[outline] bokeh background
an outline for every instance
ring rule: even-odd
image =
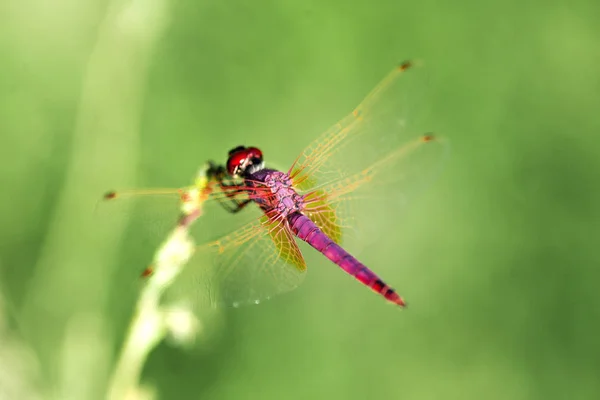
[[[598,241],[600,188],[600,73],[600,3],[593,1],[414,2],[398,1],[213,1],[168,0],[76,1],[6,1],[0,3],[0,179],[3,188],[0,200],[1,365],[2,395],[8,399],[31,398],[102,399],[137,297],[134,281],[140,269],[121,260],[134,254],[143,264],[151,255],[146,248],[122,249],[127,237],[126,220],[98,231],[93,209],[100,194],[114,187],[186,185],[204,160],[219,158],[234,145],[251,142],[264,148],[277,165],[286,165],[310,140],[353,107],[396,61],[417,57],[425,61],[431,87],[435,129],[451,140],[453,152],[440,179],[410,207],[401,226],[381,233],[377,249],[363,249],[361,258],[397,287],[412,306],[403,313],[360,287],[314,252],[305,252],[311,273],[298,290],[262,305],[223,311],[214,332],[194,348],[180,348],[165,341],[151,354],[142,372],[142,382],[155,388],[158,399],[368,399],[600,399],[600,314]]]

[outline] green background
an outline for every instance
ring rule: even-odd
[[[192,350],[162,344],[151,354],[143,372],[143,383],[155,386],[161,399],[294,399],[317,398],[364,399],[600,399],[598,208],[600,175],[598,133],[600,129],[600,4],[596,1],[413,2],[397,1],[137,1],[33,1],[0,3],[0,139],[2,196],[0,200],[0,280],[8,332],[30,350],[31,371],[16,374],[41,390],[44,398],[101,398],[135,302],[136,290],[131,287],[140,266],[124,266],[119,244],[126,239],[124,223],[111,230],[95,230],[94,203],[103,191],[116,187],[185,185],[205,160],[219,158],[234,145],[251,142],[262,147],[279,166],[290,162],[305,144],[349,110],[393,63],[409,58],[424,59],[429,75],[436,128],[452,142],[452,155],[441,178],[412,206],[401,228],[382,233],[377,249],[363,249],[363,260],[400,288],[412,306],[401,313],[332,268],[318,253],[306,252],[310,275],[300,289],[259,306],[224,311],[216,332]],[[131,248],[143,264],[149,249]]]

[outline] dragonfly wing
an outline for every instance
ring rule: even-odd
[[[343,219],[349,214],[340,209],[340,202],[333,202],[328,193],[323,190],[315,190],[309,193],[305,199],[308,206],[305,208],[304,212],[324,233],[338,244],[341,243],[343,228],[351,228],[351,221]]]
[[[111,192],[98,202],[95,213],[99,225],[108,230],[113,226],[127,226],[123,242],[115,243],[123,249],[121,263],[134,282],[140,283],[139,276],[157,272],[158,264],[183,263],[182,273],[174,278],[172,290],[168,290],[166,294],[171,299],[190,300],[196,306],[210,306],[216,303],[240,304],[259,301],[296,287],[302,280],[307,267],[288,227],[283,223],[267,218],[252,204],[239,215],[230,215],[218,203],[222,201],[231,201],[230,193],[220,190],[209,180],[187,188],[177,189],[158,189]],[[196,250],[190,260],[174,260],[182,257],[179,250],[190,245],[209,242]],[[243,226],[215,241],[206,240],[216,232],[230,232],[239,225]],[[236,194],[236,200],[245,198]],[[244,225],[249,217],[252,221]]]
[[[402,229],[402,214],[408,203],[417,198],[419,194],[428,188],[440,171],[440,162],[447,150],[444,142],[438,142],[426,136],[417,139],[389,153],[388,156],[359,172],[320,186],[307,194],[305,213],[320,227],[333,238],[352,238],[355,252],[370,241],[374,241],[381,232]],[[319,195],[312,195],[315,191]]]
[[[292,290],[301,283],[305,275],[306,265],[299,249],[289,229],[285,224],[263,216],[239,228],[235,232],[220,239],[199,247],[191,261],[185,267],[166,294],[169,301],[183,301],[195,308],[210,307],[217,305],[234,306],[255,303],[268,299],[277,294]]]
[[[93,211],[97,229],[110,233],[114,229],[124,229],[124,233],[119,241],[113,244],[119,247],[119,271],[132,282],[139,283],[139,276],[152,261],[153,253],[168,236],[177,224],[182,213],[181,208],[182,203],[179,195],[174,190],[172,194],[154,195],[118,196],[99,200]]]
[[[392,70],[365,98],[354,110],[311,143],[301,154],[290,171],[294,183],[297,188],[304,190],[354,174],[384,158],[390,152],[434,129],[433,119],[428,118],[426,98],[429,87],[423,68],[415,67],[410,63],[403,63]]]
[[[363,229],[362,222],[372,223],[383,209],[389,217],[392,208],[404,203],[430,184],[438,176],[449,149],[446,141],[428,133],[434,128],[434,121],[428,117],[427,92],[429,88],[423,68],[412,68],[412,64],[404,63],[397,67],[384,78],[353,111],[309,145],[300,155],[290,172],[294,184],[307,198],[306,212],[320,226],[330,234],[337,236],[354,230],[347,227]],[[383,223],[391,222],[384,214]]]

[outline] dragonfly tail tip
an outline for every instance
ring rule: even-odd
[[[398,296],[398,298],[392,301],[394,305],[395,304],[401,307],[401,309],[405,309],[407,307],[407,303],[405,301],[403,297]]]

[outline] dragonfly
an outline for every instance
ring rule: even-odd
[[[208,298],[211,304],[239,305],[259,302],[297,287],[306,276],[307,263],[297,242],[304,242],[363,285],[397,306],[406,307],[406,302],[395,289],[353,255],[343,244],[343,239],[355,230],[360,216],[369,221],[371,215],[377,214],[397,229],[399,222],[394,220],[397,208],[402,206],[407,194],[418,192],[433,181],[447,152],[446,141],[430,133],[421,126],[427,119],[419,119],[411,101],[425,88],[421,83],[412,88],[407,71],[417,69],[412,61],[398,64],[364,99],[353,111],[322,134],[305,148],[285,172],[268,167],[261,149],[251,146],[238,146],[230,150],[225,163],[209,162],[206,173],[211,183],[209,193],[205,190],[206,202],[218,204],[231,214],[243,214],[249,205],[259,210],[259,215],[236,227],[232,232],[197,247],[195,256],[168,290],[173,297]],[[127,196],[114,191],[105,196],[106,200],[161,194],[174,194],[180,196],[179,202],[185,202],[187,190],[176,189],[126,191]],[[179,224],[188,224],[191,220],[186,216],[179,218]],[[230,218],[235,226],[240,219]]]

